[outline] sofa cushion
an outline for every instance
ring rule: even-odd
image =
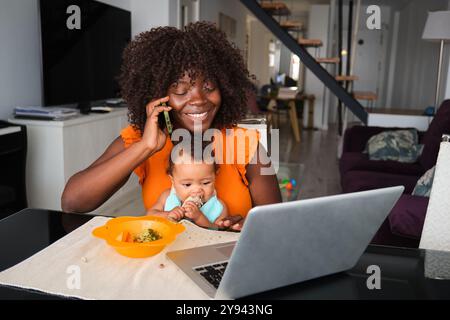
[[[410,175],[417,176],[417,177],[421,176],[424,172],[423,168],[417,163],[402,163],[395,161],[379,161],[369,160],[368,155],[363,153],[357,152],[346,152],[342,154],[339,164],[341,175],[343,175],[347,172],[352,170],[367,171],[373,171],[390,173]]]
[[[402,185],[405,187],[404,193],[410,194],[414,188],[419,177],[420,176],[403,175],[370,171],[350,171],[341,177],[341,182],[344,193],[370,190],[380,188]]]
[[[400,198],[392,210],[388,217],[390,226],[392,233],[397,235],[411,238],[420,239],[425,219],[429,198],[425,197],[409,195],[404,194]]]
[[[436,163],[440,144],[441,140],[443,134],[450,133],[450,100],[445,100],[441,105],[436,114],[423,138],[422,143],[424,144],[424,148],[422,153],[418,160],[425,170],[432,168]]]
[[[434,178],[435,169],[435,165],[433,167],[425,172],[423,176],[420,177],[412,193],[412,195],[425,197],[430,197],[430,195]]]
[[[416,129],[406,129],[402,130],[390,130],[382,132],[371,137],[368,141],[365,149],[363,153],[367,153],[370,160],[390,160],[407,163],[412,163],[416,162],[422,151],[423,145],[418,145],[418,134]]]

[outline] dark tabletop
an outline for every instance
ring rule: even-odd
[[[450,299],[450,280],[442,280],[425,277],[425,271],[434,278],[439,277],[449,277],[450,271],[450,253],[426,250],[376,246],[368,246],[358,263],[352,270],[270,291],[248,297],[254,299]],[[26,259],[90,220],[93,216],[86,215],[68,214],[56,211],[32,209],[25,209],[0,221],[0,271],[7,269]],[[58,297],[32,291],[0,286],[0,299],[57,299]],[[368,289],[367,283],[372,272],[367,273],[367,268],[374,265],[378,266],[381,274],[380,289]]]

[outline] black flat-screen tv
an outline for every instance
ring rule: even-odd
[[[42,44],[43,81],[44,101],[45,106],[64,105],[80,105],[93,102],[103,101],[113,98],[119,98],[119,88],[117,80],[120,70],[123,50],[131,38],[131,12],[93,0],[40,0],[40,17]],[[73,5],[79,6],[80,29],[68,27],[67,21],[73,23],[77,17],[75,11],[68,11],[68,7]]]

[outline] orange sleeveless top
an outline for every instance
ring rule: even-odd
[[[240,215],[245,217],[252,206],[251,196],[248,187],[248,182],[245,176],[246,172],[246,167],[255,154],[257,149],[259,138],[259,133],[255,130],[234,127],[231,132],[235,132],[238,129],[251,134],[255,134],[256,139],[247,139],[243,145],[236,142],[236,136],[227,133],[225,129],[221,130],[223,145],[223,152],[224,164],[219,164],[219,168],[216,178],[215,186],[218,198],[226,203],[230,215]],[[173,145],[169,137],[168,137],[165,145],[162,150],[156,153],[138,166],[133,172],[139,177],[139,182],[142,188],[142,196],[144,205],[146,209],[151,208],[164,190],[171,188],[171,182],[169,177],[166,172],[169,158]],[[124,142],[126,148],[141,139],[140,131],[130,125],[121,131],[121,136]],[[231,152],[231,148],[225,148],[234,136],[234,152]],[[227,157],[230,161],[224,162]]]

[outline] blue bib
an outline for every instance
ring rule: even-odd
[[[218,199],[216,195],[215,195],[209,199],[200,209],[200,210],[208,220],[210,223],[214,223],[215,220],[219,217],[223,210],[223,206]],[[166,200],[164,207],[164,211],[170,211],[176,207],[182,205],[180,201],[173,188],[172,188],[169,195]]]

